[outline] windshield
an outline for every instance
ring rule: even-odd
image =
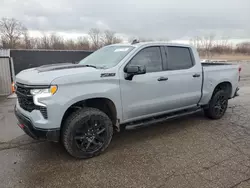
[[[79,64],[84,65],[92,65],[97,67],[98,68],[110,68],[118,64],[134,47],[130,46],[108,46],[100,49],[91,54],[84,59],[79,62]]]

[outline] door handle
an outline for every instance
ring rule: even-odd
[[[200,77],[200,74],[194,74],[193,77]]]
[[[160,81],[167,81],[169,79],[166,77],[161,77],[156,80]]]

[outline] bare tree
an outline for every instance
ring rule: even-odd
[[[25,34],[24,32],[23,36],[20,46],[18,46],[18,48],[31,49],[32,49],[36,48],[37,42],[37,38],[34,38],[30,37],[29,33],[27,32],[29,31],[25,31]]]
[[[231,43],[229,43],[229,37],[224,37],[218,40],[214,40],[215,38],[215,36],[211,34],[210,35],[201,37],[195,37],[190,40],[190,44],[197,48],[200,55],[209,59],[210,58],[215,54],[229,54],[233,53],[234,49],[233,48],[233,44]]]
[[[109,30],[105,30],[107,31],[104,31],[103,41],[104,45],[108,45],[113,44],[113,41],[115,37],[115,32]]]
[[[250,54],[250,42],[245,42],[237,44],[235,51],[236,53],[240,53],[245,55]]]
[[[76,49],[79,50],[89,50],[90,48],[90,44],[88,38],[84,37],[78,37],[76,43]]]
[[[102,34],[100,30],[96,28],[92,28],[88,33],[90,37],[92,45],[92,48],[95,50],[101,47],[102,47],[103,43],[102,45]]]
[[[38,39],[37,44],[37,48],[40,49],[50,49],[51,48],[50,43],[50,41],[49,36],[48,36],[45,34],[44,33],[42,37]]]
[[[65,48],[64,39],[60,36],[55,33],[53,33],[48,36],[49,40],[50,48],[59,50],[63,50]]]
[[[229,37],[223,37],[222,39],[218,40],[215,41],[211,49],[211,53],[214,54],[228,54],[233,52],[233,45],[229,43]]]
[[[76,49],[76,45],[74,40],[71,39],[65,40],[64,44],[65,42],[65,49],[70,50],[75,50]]]
[[[115,32],[114,31],[106,30],[105,32],[104,30],[103,43],[104,45],[108,45],[122,42],[122,40],[118,37],[117,37]]]
[[[199,50],[201,47],[201,38],[197,36],[191,39],[190,40],[190,44],[197,48]]]
[[[200,42],[201,44],[201,48],[204,50],[205,56],[206,57],[209,59],[211,58],[213,54],[212,54],[211,50],[214,44],[214,41],[215,35],[211,34],[206,36],[205,36],[201,38]]]
[[[190,40],[190,42],[193,46],[197,48],[201,56],[203,56],[209,59],[210,58],[211,58],[213,54],[212,53],[211,49],[213,48],[214,44],[214,38],[216,37],[212,34],[209,35],[201,37],[195,37]]]
[[[2,44],[4,48],[16,48],[21,38],[25,33],[27,29],[26,28],[22,23],[17,20],[13,18],[2,18],[0,21],[0,33]]]
[[[28,33],[27,30],[24,34],[23,41],[23,45],[25,49],[31,49],[32,48],[31,45],[31,41]]]

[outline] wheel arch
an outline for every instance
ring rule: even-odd
[[[96,108],[102,111],[106,114],[108,115],[108,116],[111,120],[114,126],[116,125],[117,117],[117,109],[114,102],[111,99],[103,97],[93,97],[95,98],[91,98],[77,101],[70,105],[69,106],[65,111],[62,118],[61,123],[61,127],[62,127],[64,122],[67,118],[71,114],[76,111],[84,107],[91,107]]]
[[[231,82],[227,81],[222,81],[224,82],[219,82],[221,83],[217,84],[213,91],[213,93],[211,97],[212,98],[215,93],[219,90],[225,90],[228,94],[229,99],[232,95],[232,86]]]

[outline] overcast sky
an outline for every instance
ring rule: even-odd
[[[218,36],[227,36],[231,38],[250,38],[250,0],[125,0],[121,1],[117,0],[0,0],[0,17],[12,17],[21,21],[29,30],[50,31],[59,31],[69,33],[86,33],[91,28],[109,29],[119,33],[123,33],[129,36],[139,36],[147,38],[186,39],[193,36],[201,36],[212,32]]]

